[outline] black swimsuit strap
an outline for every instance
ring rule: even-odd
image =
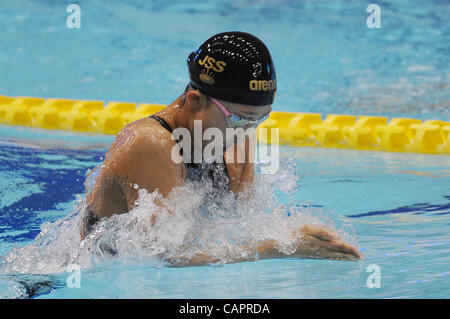
[[[172,128],[168,125],[166,121],[160,117],[156,115],[152,115],[148,117],[151,118],[152,118],[156,120],[165,128],[170,131],[171,134],[173,132]]]

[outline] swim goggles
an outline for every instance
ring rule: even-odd
[[[269,117],[270,112],[269,112],[258,119],[257,120],[253,120],[246,118],[240,116],[236,114],[231,112],[221,103],[216,99],[211,97],[208,97],[224,114],[226,118],[228,125],[229,126],[234,127],[238,127],[242,126],[249,125],[253,126],[255,128]]]

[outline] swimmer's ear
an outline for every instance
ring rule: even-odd
[[[208,103],[208,101],[207,97],[200,92],[196,90],[189,90],[185,95],[185,99],[188,105],[196,110],[198,110],[206,107]]]

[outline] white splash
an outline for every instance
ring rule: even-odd
[[[0,274],[52,274],[64,272],[69,264],[77,264],[83,268],[87,268],[113,260],[123,263],[144,262],[156,267],[168,265],[168,261],[187,259],[198,253],[204,253],[216,259],[216,264],[229,263],[238,260],[258,260],[256,248],[258,242],[274,238],[278,243],[279,250],[286,253],[292,253],[298,244],[299,238],[294,238],[292,234],[294,229],[306,224],[317,224],[335,230],[333,222],[316,217],[311,209],[294,202],[292,198],[297,189],[297,177],[295,173],[295,161],[281,160],[279,173],[272,175],[256,175],[254,188],[249,200],[235,200],[232,195],[223,197],[219,205],[212,203],[208,206],[202,206],[202,198],[211,186],[192,182],[174,189],[166,199],[157,192],[147,193],[144,189],[140,189],[136,207],[126,214],[117,215],[101,220],[90,234],[81,242],[80,230],[83,213],[86,208],[85,198],[80,196],[72,213],[52,224],[46,223],[42,224],[40,233],[32,243],[24,247],[14,247],[0,261]],[[278,194],[280,191],[289,195],[288,203],[280,202]],[[159,206],[154,202],[161,202],[165,205]]]

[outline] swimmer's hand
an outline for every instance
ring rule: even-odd
[[[293,234],[296,236],[301,236],[301,241],[295,253],[294,252],[295,257],[308,258],[316,258],[348,260],[362,260],[364,259],[358,248],[340,239],[338,235],[324,228],[317,227],[317,226],[308,225],[302,227]]]
[[[299,243],[294,253],[287,254],[279,250],[277,242],[273,239],[259,242],[257,246],[257,252],[260,259],[273,259],[290,257],[303,258],[326,259],[349,260],[355,261],[364,259],[359,249],[341,239],[334,233],[326,229],[311,225],[301,227],[292,234],[299,239]],[[213,256],[207,253],[197,252],[189,258],[181,256],[177,258],[166,259],[170,265],[175,267],[186,266],[197,266],[217,263],[221,261],[220,256]],[[251,256],[255,249],[244,244],[239,250],[242,252],[248,251]],[[250,260],[241,254],[241,257],[226,262],[239,262]]]

